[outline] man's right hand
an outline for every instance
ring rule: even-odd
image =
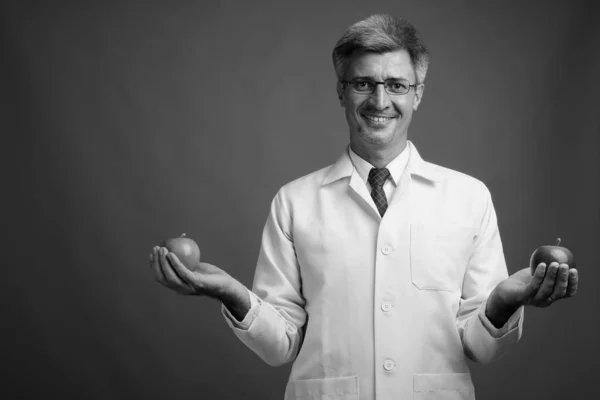
[[[154,271],[158,282],[180,294],[206,296],[219,299],[223,293],[231,284],[233,278],[223,270],[211,264],[200,262],[193,271],[184,266],[174,253],[170,252],[164,247],[155,246],[152,252],[149,256],[150,262],[150,266]]]

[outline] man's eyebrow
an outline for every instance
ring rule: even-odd
[[[376,79],[371,76],[365,75],[358,75],[348,80],[357,79],[366,79],[374,81],[376,81]],[[411,81],[406,77],[389,77],[385,79],[388,80],[404,80]]]

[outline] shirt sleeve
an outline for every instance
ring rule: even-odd
[[[508,277],[508,272],[504,256],[496,215],[489,190],[480,181],[480,220],[465,274],[459,308],[457,315],[457,325],[465,353],[471,360],[484,364],[489,363],[501,357],[519,341],[522,335],[524,310],[521,306],[501,328],[495,328],[485,315],[485,311],[488,297],[497,284]]]

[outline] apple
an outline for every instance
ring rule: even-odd
[[[194,240],[184,236],[187,234],[182,233],[180,237],[167,239],[160,245],[167,248],[170,252],[174,253],[184,266],[190,270],[194,270],[200,261],[200,249]]]
[[[547,245],[538,247],[532,254],[530,260],[530,267],[532,275],[533,275],[538,264],[545,263],[548,267],[553,262],[557,262],[560,264],[564,263],[568,264],[569,268],[576,268],[576,265],[573,254],[569,249],[559,246],[562,239],[558,238],[555,245]]]

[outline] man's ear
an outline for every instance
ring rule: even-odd
[[[416,111],[422,99],[423,94],[425,85],[423,84],[425,83],[419,83],[415,88],[415,96],[413,104],[413,110]]]
[[[342,83],[338,81],[336,85],[336,89],[339,101],[340,101],[340,105],[343,107],[345,107],[344,91],[343,85]]]

